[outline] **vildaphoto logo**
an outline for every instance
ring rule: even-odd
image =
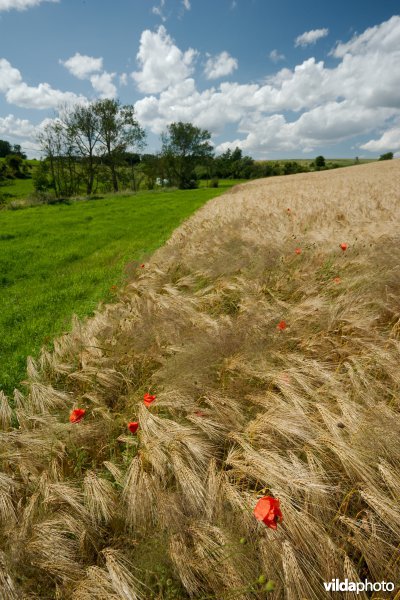
[[[367,580],[360,582],[354,582],[350,581],[346,578],[343,582],[338,579],[333,579],[329,582],[324,582],[324,586],[326,591],[330,592],[334,592],[351,591],[358,593],[366,591],[372,591],[376,592],[381,591],[388,591],[390,592],[394,590],[395,586],[393,582],[375,582],[373,583]]]

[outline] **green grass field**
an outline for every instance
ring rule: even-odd
[[[217,189],[201,189],[190,191],[173,191],[141,192],[132,196],[109,196],[101,200],[80,201],[50,206],[46,205],[15,211],[5,210],[0,213],[0,388],[9,394],[24,377],[27,356],[36,354],[42,345],[51,343],[54,337],[69,329],[73,312],[81,317],[91,314],[100,301],[112,301],[111,285],[121,285],[154,250],[163,244],[178,225],[208,200],[220,194],[236,182],[226,181]]]
[[[33,181],[30,177],[29,179],[23,179],[5,180],[7,181],[0,184],[0,196],[4,195],[7,201],[19,200],[25,198],[34,192]]]

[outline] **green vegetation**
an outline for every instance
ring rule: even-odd
[[[192,191],[175,191],[141,192],[133,196],[111,195],[103,199],[73,202],[69,204],[45,205],[18,211],[3,211],[0,216],[0,387],[9,393],[24,376],[27,356],[36,353],[43,344],[50,343],[55,336],[69,329],[73,312],[81,317],[92,313],[101,300],[112,300],[111,286],[120,285],[128,278],[134,277],[139,263],[165,242],[179,223],[210,199],[220,194],[234,182],[216,189],[204,188]]]
[[[385,160],[392,160],[394,156],[393,152],[388,152],[381,155],[380,155],[379,159],[380,161]]]

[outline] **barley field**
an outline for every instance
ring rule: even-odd
[[[38,361],[29,360],[24,393],[16,391],[14,398],[1,397],[0,549],[0,599],[5,600],[235,599],[320,600],[332,597],[323,586],[332,579],[400,583],[400,421],[399,417],[400,355],[400,162],[395,160],[343,169],[258,180],[237,187],[212,200],[176,230],[114,302],[85,322],[76,321],[72,332],[56,340],[54,352],[43,351]],[[279,499],[282,518],[260,522],[253,511],[261,497]],[[400,598],[398,587],[392,592],[335,594],[335,598]]]

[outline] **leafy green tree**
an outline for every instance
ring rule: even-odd
[[[4,140],[0,140],[0,158],[3,158],[12,153],[12,149],[11,145],[8,141]]]
[[[67,197],[79,193],[80,174],[77,168],[77,164],[76,157],[74,153],[74,141],[66,122],[61,119],[57,119],[48,123],[38,135],[38,141],[45,156],[48,160],[51,184],[57,198],[63,197]]]
[[[389,153],[382,154],[379,158],[380,161],[385,160],[389,160],[393,159],[394,154],[392,153],[394,152],[387,152]]]
[[[110,171],[113,189],[116,193],[118,190],[118,179],[117,168],[123,161],[124,154],[128,149],[144,147],[145,133],[134,116],[134,107],[131,105],[121,106],[119,101],[110,99],[103,99],[95,101],[91,107],[98,124],[98,140],[100,147],[100,153],[104,163]]]
[[[197,164],[206,163],[213,154],[213,148],[209,141],[211,137],[210,133],[206,130],[201,129],[190,123],[178,122],[170,124],[167,128],[167,131],[162,134],[162,155],[165,161],[169,174],[168,179],[172,179],[177,184],[180,189],[187,189],[196,186],[195,181],[195,174],[194,170]]]
[[[315,167],[319,169],[323,167],[325,167],[325,160],[324,156],[320,155],[315,158]]]
[[[72,109],[68,108],[64,108],[62,117],[73,145],[74,151],[79,157],[86,186],[86,191],[87,195],[92,194],[98,161],[96,155],[96,148],[98,145],[100,137],[100,121],[92,105],[75,105]]]
[[[49,178],[49,165],[47,161],[39,161],[33,173],[32,178],[35,191],[41,193],[48,191],[51,187],[51,182]]]

